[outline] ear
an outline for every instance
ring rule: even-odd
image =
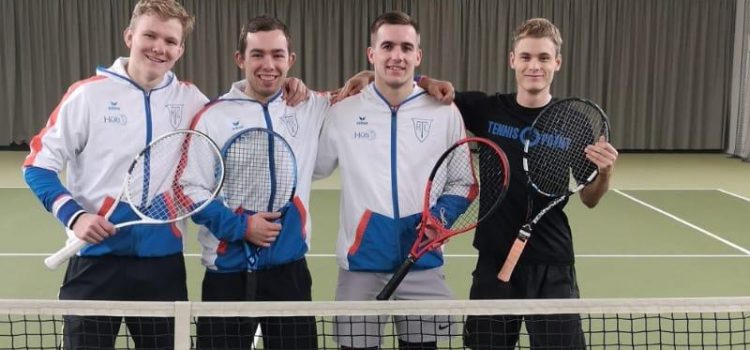
[[[422,57],[422,51],[421,49],[417,49],[417,51],[415,63],[415,67],[419,67],[421,63]]]
[[[561,54],[558,54],[555,59],[556,65],[555,71],[559,71],[561,68],[562,61],[562,57]]]
[[[128,49],[132,48],[133,35],[134,35],[133,31],[131,29],[129,25],[123,32],[123,38],[125,43],[128,48]]]
[[[511,51],[509,55],[509,61],[510,67],[511,69],[515,69],[515,55],[513,51]]]
[[[291,69],[294,64],[296,61],[296,54],[295,52],[291,52],[289,55],[289,68]]]
[[[368,47],[366,50],[366,54],[370,63],[370,64],[374,64],[374,50],[372,47]]]
[[[179,45],[179,46],[177,55],[176,60],[178,60],[181,58],[185,51],[185,44],[184,42]]]
[[[241,52],[237,51],[236,51],[234,55],[234,58],[235,62],[239,69],[243,69],[244,71],[244,56]]]

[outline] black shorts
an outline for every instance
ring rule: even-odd
[[[97,257],[83,257],[77,256],[70,259],[59,295],[60,300],[113,300],[136,301],[187,301],[186,275],[183,254],[178,254],[165,257],[149,258],[109,256]],[[78,316],[64,316],[65,323],[63,340],[65,349],[112,349],[122,321],[122,317]],[[174,320],[170,318],[136,317],[126,317],[125,322],[136,346],[140,349],[173,349]]]
[[[531,349],[585,349],[585,340],[582,332],[580,316],[576,314],[558,314],[556,315],[527,315],[523,316],[509,315],[481,316],[467,316],[464,332],[464,341],[467,347],[477,350],[494,349],[513,349],[518,340],[522,320],[529,334]],[[502,262],[493,257],[485,258],[480,254],[473,276],[470,299],[534,299],[557,298],[579,298],[579,291],[576,278],[574,265],[526,265],[520,264],[515,268],[511,280],[507,283],[501,281],[497,278]]]
[[[259,323],[263,335],[264,349],[317,349],[317,329],[314,317],[266,317],[255,319],[244,317],[222,318],[203,318],[198,319],[198,339],[197,344],[199,349],[250,349]],[[202,287],[202,301],[311,301],[311,276],[304,258],[293,262],[254,272],[222,273],[206,271]]]

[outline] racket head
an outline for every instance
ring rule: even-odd
[[[525,136],[523,162],[524,169],[533,188],[539,193],[548,197],[558,197],[574,193],[593,181],[598,174],[597,166],[586,158],[584,150],[586,146],[595,144],[602,135],[608,142],[610,137],[609,123],[606,113],[596,104],[588,100],[574,97],[555,101],[542,110]]]
[[[236,211],[267,212],[281,211],[295,197],[297,182],[297,166],[295,154],[287,141],[280,135],[272,130],[264,128],[249,128],[241,131],[232,136],[225,144],[221,151],[226,167],[226,177],[222,191],[222,197],[228,207]]]
[[[506,155],[498,145],[488,139],[476,137],[469,137],[458,141],[442,154],[431,171],[425,190],[422,217],[416,241],[411,250],[411,255],[417,259],[428,251],[438,247],[451,237],[471,230],[488,217],[498,206],[507,193],[510,179],[509,165]]]
[[[204,208],[219,193],[225,177],[225,171],[219,148],[206,134],[193,130],[177,130],[163,135],[153,141],[137,155],[129,168],[123,190],[126,201],[144,223],[171,223],[187,218]],[[116,226],[118,227],[126,226],[130,223]]]

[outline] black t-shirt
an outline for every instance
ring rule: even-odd
[[[477,136],[490,139],[499,145],[507,155],[511,171],[509,191],[497,210],[477,227],[473,244],[480,254],[489,254],[497,257],[500,262],[504,261],[519,230],[530,219],[527,215],[535,215],[550,202],[549,198],[537,194],[530,187],[522,162],[524,133],[528,131],[536,116],[543,108],[526,108],[516,103],[516,94],[502,94],[490,95],[480,92],[465,92],[456,94],[455,102],[461,113],[468,130]],[[567,217],[563,210],[566,200],[547,212],[535,226],[518,263],[535,264],[573,264],[574,258],[571,231]],[[529,192],[534,206],[530,214],[528,212]]]

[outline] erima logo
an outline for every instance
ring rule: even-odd
[[[242,124],[238,121],[234,121],[230,124],[232,124],[231,130],[234,131],[243,129],[243,128]]]
[[[117,101],[110,101],[108,106],[107,109],[107,110],[112,111],[119,111],[120,109]]]
[[[376,134],[374,130],[368,130],[366,131],[355,131],[354,134],[354,139],[365,140],[373,141],[376,137]]]
[[[127,119],[126,115],[122,114],[118,115],[106,115],[102,118],[105,124],[126,125],[127,123]]]
[[[488,127],[488,131],[490,134],[510,139],[517,139],[523,146],[529,139],[529,147],[534,147],[538,145],[541,145],[548,148],[553,148],[561,150],[568,150],[572,140],[559,134],[544,133],[540,133],[536,130],[530,127],[526,127],[522,129],[515,127],[495,122],[490,121]]]
[[[364,116],[358,116],[357,119],[356,125],[368,125],[368,121],[367,123],[366,119],[368,117]]]

